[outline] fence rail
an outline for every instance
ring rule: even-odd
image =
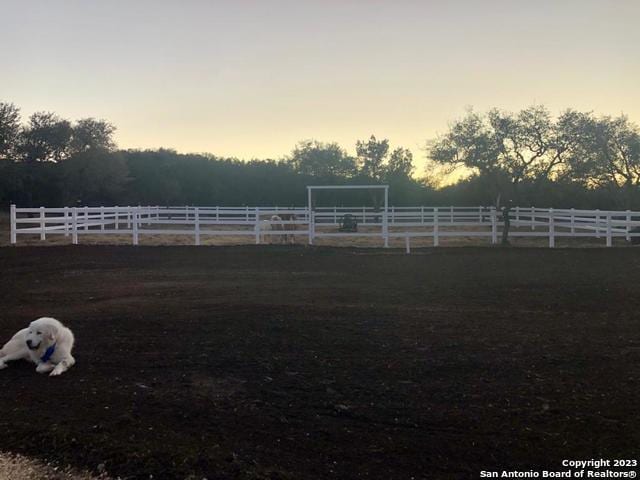
[[[295,236],[305,236],[311,245],[316,238],[365,237],[381,238],[387,246],[389,239],[404,239],[406,250],[410,252],[411,240],[417,238],[431,238],[434,246],[438,246],[440,238],[465,237],[486,238],[492,244],[497,244],[504,230],[507,217],[510,224],[509,237],[548,238],[548,247],[554,247],[557,238],[603,238],[605,246],[611,246],[615,237],[640,242],[640,211],[620,211],[515,207],[510,210],[508,216],[492,207],[390,207],[386,210],[369,207],[318,207],[311,210],[305,207],[261,207],[125,206],[103,207],[21,208],[12,205],[10,214],[11,232],[10,242],[15,245],[20,235],[38,235],[42,241],[51,235],[63,235],[71,238],[72,244],[78,244],[82,235],[130,235],[133,244],[138,245],[140,235],[171,235],[192,236],[197,246],[205,236],[250,236],[259,244],[270,238],[280,239]],[[347,215],[361,227],[358,231],[342,231],[338,229]]]

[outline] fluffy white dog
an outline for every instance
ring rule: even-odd
[[[52,318],[43,317],[32,322],[28,327],[17,332],[3,347],[0,351],[0,370],[8,366],[6,362],[22,359],[31,361],[37,365],[36,372],[41,373],[50,373],[51,377],[62,374],[75,364],[75,360],[71,354],[74,342],[73,332],[57,320]]]

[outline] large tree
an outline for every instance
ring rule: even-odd
[[[288,162],[297,173],[323,178],[340,177],[348,177],[354,174],[355,166],[355,161],[336,143],[325,143],[314,140],[306,140],[298,143],[289,157]]]
[[[572,177],[589,187],[597,187],[605,189],[611,192],[621,206],[628,209],[636,205],[640,199],[640,129],[625,116],[621,116],[614,118],[607,116],[597,118],[590,116],[581,132],[580,141],[571,158],[570,163]]]
[[[0,102],[0,160],[13,159],[15,158],[20,132],[20,109],[11,103]]]
[[[68,158],[71,152],[71,142],[73,131],[71,124],[68,120],[62,119],[53,113],[49,112],[35,112],[29,119],[28,125],[22,129],[21,137],[20,150],[23,156],[24,161],[28,163],[43,162],[59,162]]]
[[[356,146],[358,165],[361,174],[366,177],[377,180],[381,180],[384,176],[386,171],[385,163],[389,149],[389,141],[386,139],[378,141],[373,134],[367,141],[357,141]]]
[[[78,153],[93,150],[103,149],[111,152],[116,146],[113,139],[113,135],[116,129],[112,124],[106,121],[92,118],[85,118],[77,121],[73,127],[71,143],[71,148],[74,153]]]
[[[414,171],[413,156],[410,150],[400,147],[398,147],[390,153],[386,168],[385,175],[387,179],[409,179]]]
[[[492,194],[498,203],[500,198],[518,200],[520,184],[525,181],[539,181],[557,178],[566,173],[567,163],[575,147],[576,141],[575,134],[577,129],[581,128],[581,116],[568,110],[555,122],[546,108],[539,106],[533,106],[514,114],[494,109],[482,116],[470,110],[464,118],[453,123],[448,132],[429,143],[429,158],[438,165],[448,166],[452,170],[462,166],[469,172],[489,179],[492,186]]]

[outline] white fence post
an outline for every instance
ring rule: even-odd
[[[606,219],[606,244],[607,248],[612,246],[612,225],[611,212],[607,212]]]
[[[89,230],[89,213],[88,208],[86,205],[84,208],[84,229],[85,231]]]
[[[571,234],[574,235],[575,233],[575,210],[573,207],[571,210],[571,220],[570,218],[571,226]]]
[[[388,214],[388,207],[389,206],[385,205],[382,222],[383,222],[383,226],[382,230],[384,242],[384,246],[386,249],[389,245],[389,240],[388,227],[389,223]]]
[[[131,227],[131,206],[127,206],[126,218],[127,220],[127,229],[130,229]]]
[[[535,231],[535,207],[532,206],[531,209],[531,231]]]
[[[436,206],[433,210],[433,243],[434,247],[440,246],[439,245],[439,210]]]
[[[45,228],[45,208],[41,206],[39,211],[40,217],[39,215],[40,223],[40,240],[44,240],[46,239]]]
[[[491,212],[491,243],[495,245],[496,243],[497,245],[497,211],[495,207],[491,207],[490,214]]]
[[[104,210],[104,206],[100,206],[100,222],[101,224],[100,229],[103,230],[105,229],[104,220],[105,222]]]
[[[407,254],[410,254],[410,238],[408,234],[406,234],[405,237],[405,249]]]
[[[254,225],[255,235],[255,243],[256,245],[260,244],[260,243],[261,223],[259,219],[260,218],[256,218],[255,227]]]
[[[630,210],[627,210],[626,213],[626,224],[627,222],[626,229],[626,241],[630,241],[630,230],[631,214]]]
[[[198,246],[201,244],[200,237],[200,222],[199,207],[195,207],[194,213],[195,233],[195,245]]]
[[[309,217],[308,232],[308,241],[309,245],[313,245],[315,234],[315,222],[314,213],[312,209],[310,209],[308,216]]]
[[[520,210],[519,206],[516,206],[515,209],[515,219],[517,223],[519,223],[520,217]]]
[[[17,222],[16,205],[12,204],[11,203],[10,210],[10,242],[12,245],[16,244],[16,240],[17,236],[16,232],[17,226]]]
[[[600,210],[598,209],[596,209],[595,223],[596,225],[596,238],[601,238],[600,225],[600,213],[599,215]]]
[[[555,245],[555,229],[554,212],[553,208],[549,208],[548,210],[549,216],[548,222],[549,228],[549,247],[554,249]]]
[[[138,245],[139,241],[139,233],[138,229],[139,227],[138,222],[139,224],[139,220],[138,213],[139,215],[138,209],[134,207],[134,208],[131,213],[132,219],[132,229],[133,245]]]
[[[72,210],[72,244],[77,245],[78,243],[78,222],[77,207],[73,207]]]
[[[119,228],[119,207],[116,205],[114,209],[114,216],[115,226],[115,230],[118,230]]]
[[[65,205],[63,213],[64,221],[64,233],[65,237],[69,237],[69,210]]]

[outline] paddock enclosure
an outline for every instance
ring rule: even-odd
[[[187,243],[192,245],[211,244],[234,244],[283,242],[285,234],[296,243],[338,246],[392,246],[404,248],[409,254],[412,247],[451,245],[483,245],[500,243],[505,225],[505,215],[493,207],[349,207],[161,207],[157,206],[33,208],[19,208],[12,205],[10,216],[10,242],[15,244],[25,240],[65,240],[76,245],[84,239],[90,242],[142,244],[152,238],[155,244]],[[510,224],[509,241],[519,244],[554,247],[559,241],[566,245],[621,245],[640,241],[640,212],[522,207],[511,208],[507,216]],[[341,231],[339,227],[343,219],[348,216],[358,223],[357,231]],[[271,220],[272,216],[281,217],[276,221]]]
[[[558,468],[562,459],[638,458],[640,451],[640,258],[635,248],[510,249],[470,248],[416,250],[409,256],[392,249],[320,248],[315,246],[251,245],[231,247],[78,246],[0,248],[0,323],[5,339],[38,316],[53,315],[72,328],[76,336],[75,367],[55,380],[35,373],[32,365],[17,362],[0,372],[0,449],[131,479],[475,479],[481,470]]]

